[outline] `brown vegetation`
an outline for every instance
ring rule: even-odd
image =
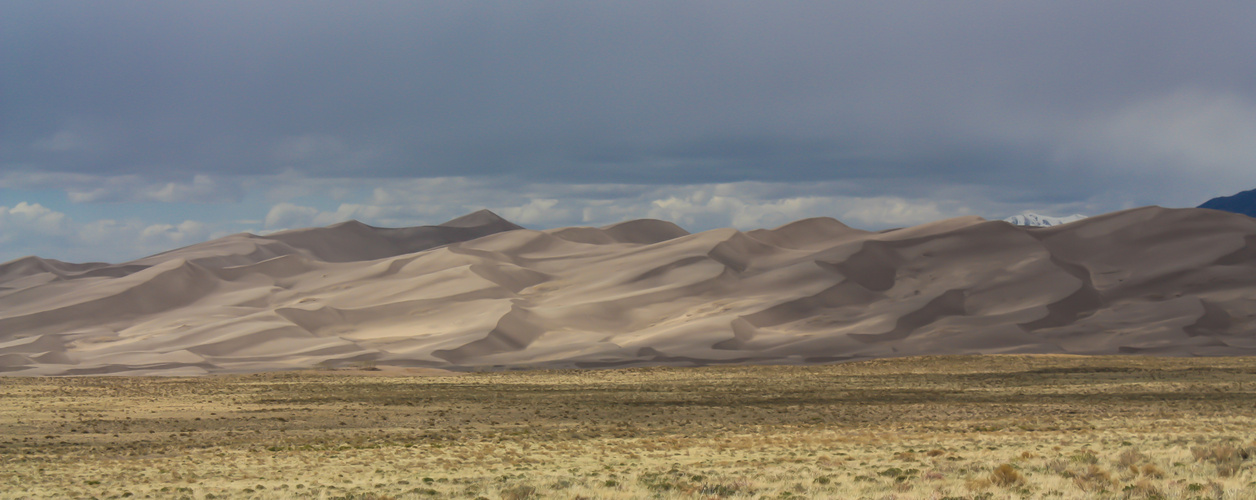
[[[1182,358],[1021,356],[915,358],[807,367],[732,367],[478,373],[444,377],[352,376],[333,371],[185,378],[0,378],[0,498],[484,498],[488,499],[663,498],[1075,499],[1086,498],[1256,498],[1253,452],[1256,424],[1256,362],[1246,358]]]

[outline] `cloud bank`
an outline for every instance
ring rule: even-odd
[[[190,219],[216,230],[266,230],[351,217],[401,225],[433,222],[464,209],[492,207],[527,224],[601,223],[617,217],[664,216],[698,227],[770,225],[793,214],[838,216],[858,225],[896,225],[969,212],[996,218],[1029,209],[1095,213],[1139,205],[1192,206],[1212,197],[1255,186],[1256,77],[1247,62],[1256,40],[1256,4],[1224,3],[1054,1],[709,3],[703,2],[561,3],[535,1],[452,3],[383,1],[349,5],[280,0],[261,3],[6,3],[0,6],[0,134],[0,205],[39,204],[85,226],[104,219],[176,227]],[[0,248],[3,256],[60,246],[47,238],[37,246]]]

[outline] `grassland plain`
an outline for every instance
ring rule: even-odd
[[[476,373],[447,376],[363,376],[334,371],[177,378],[0,378],[0,498],[473,498],[502,499],[559,498],[850,498],[893,499],[1256,498],[1256,359],[1038,356],[958,356],[905,358],[809,367],[758,366]]]

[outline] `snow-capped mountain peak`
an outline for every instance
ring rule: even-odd
[[[1022,226],[1045,227],[1055,226],[1072,222],[1086,218],[1086,215],[1074,214],[1069,216],[1059,217],[1046,216],[1030,212],[1026,212],[1021,214],[1006,218],[1005,221],[1015,225]]]

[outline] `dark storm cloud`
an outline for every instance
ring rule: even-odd
[[[6,2],[0,15],[0,162],[7,168],[189,179],[198,174],[225,176],[295,171],[311,177],[499,175],[563,182],[685,183],[751,180],[796,181],[852,179],[898,191],[926,190],[938,183],[1008,185],[1034,184],[1040,198],[1076,197],[1078,170],[1107,168],[1083,153],[1062,160],[1058,152],[1078,127],[1141,102],[1188,90],[1256,101],[1256,75],[1249,60],[1256,43],[1256,4],[1192,2],[522,2]]]

